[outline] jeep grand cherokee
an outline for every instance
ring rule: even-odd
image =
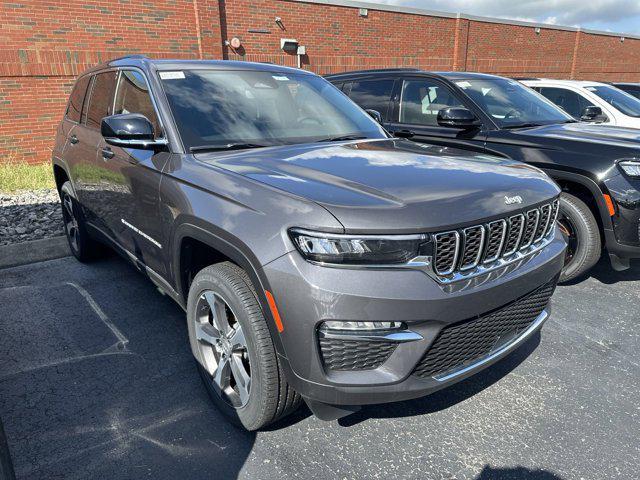
[[[537,331],[548,316],[550,299],[563,263],[565,243],[555,227],[560,189],[539,169],[509,160],[390,138],[378,123],[325,80],[308,72],[270,65],[219,61],[181,61],[126,57],[92,69],[78,78],[57,135],[53,164],[71,251],[82,262],[99,253],[98,241],[113,246],[186,310],[190,343],[200,373],[215,403],[231,418],[248,429],[258,429],[295,409],[303,399],[318,417],[332,420],[359,409],[358,405],[419,397],[454,383],[495,362]]]

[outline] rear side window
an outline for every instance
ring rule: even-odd
[[[75,85],[70,96],[66,114],[67,119],[77,123],[80,122],[81,113],[84,100],[88,84],[89,84],[90,76],[85,76],[78,80]]]
[[[394,79],[384,79],[382,80],[376,80],[354,81],[351,86],[349,94],[350,98],[364,109],[372,109],[378,111],[382,116],[386,118],[387,111],[393,88],[394,83]]]
[[[100,129],[101,119],[112,114],[112,107],[116,84],[117,71],[101,73],[96,75],[93,84],[86,117],[86,124],[88,127]]]
[[[119,79],[114,112],[115,114],[138,113],[144,115],[153,125],[156,138],[161,135],[161,131],[156,113],[150,97],[148,85],[143,74],[137,71],[131,70],[122,71]]]

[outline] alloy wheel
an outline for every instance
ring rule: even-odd
[[[246,405],[249,399],[251,384],[251,372],[247,342],[241,326],[229,305],[220,294],[209,290],[203,292],[200,296],[196,307],[195,330],[203,366],[209,374],[216,393],[226,402],[235,408],[240,408]]]
[[[80,234],[78,225],[73,206],[73,199],[68,193],[64,193],[62,202],[63,206],[63,215],[65,230],[65,232],[74,251],[78,251],[79,247],[79,236]]]
[[[568,265],[573,259],[579,247],[579,241],[574,223],[572,221],[567,215],[560,213],[558,220],[558,227],[565,237],[567,241],[567,248],[565,256],[565,265]]]

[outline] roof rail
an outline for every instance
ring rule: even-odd
[[[114,58],[109,60],[109,62],[114,61],[128,59],[146,59],[150,58],[146,55],[142,54],[132,54],[128,55],[125,55],[120,57]]]
[[[406,71],[421,71],[421,69],[413,67],[398,67],[394,68],[385,68],[362,70],[357,70],[324,75],[329,76],[346,75],[356,73],[360,74],[361,73],[370,73],[383,72]]]

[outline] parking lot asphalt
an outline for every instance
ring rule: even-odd
[[[268,430],[250,434],[229,425],[210,403],[190,354],[184,312],[131,266],[114,256],[89,265],[80,265],[72,257],[0,271],[0,411],[18,479],[269,479],[273,478],[568,479],[635,479],[640,467],[640,264],[625,272],[614,272],[602,261],[590,277],[556,292],[552,317],[537,336],[501,362],[455,386],[419,400],[370,407],[336,422],[321,422],[305,408]]]

